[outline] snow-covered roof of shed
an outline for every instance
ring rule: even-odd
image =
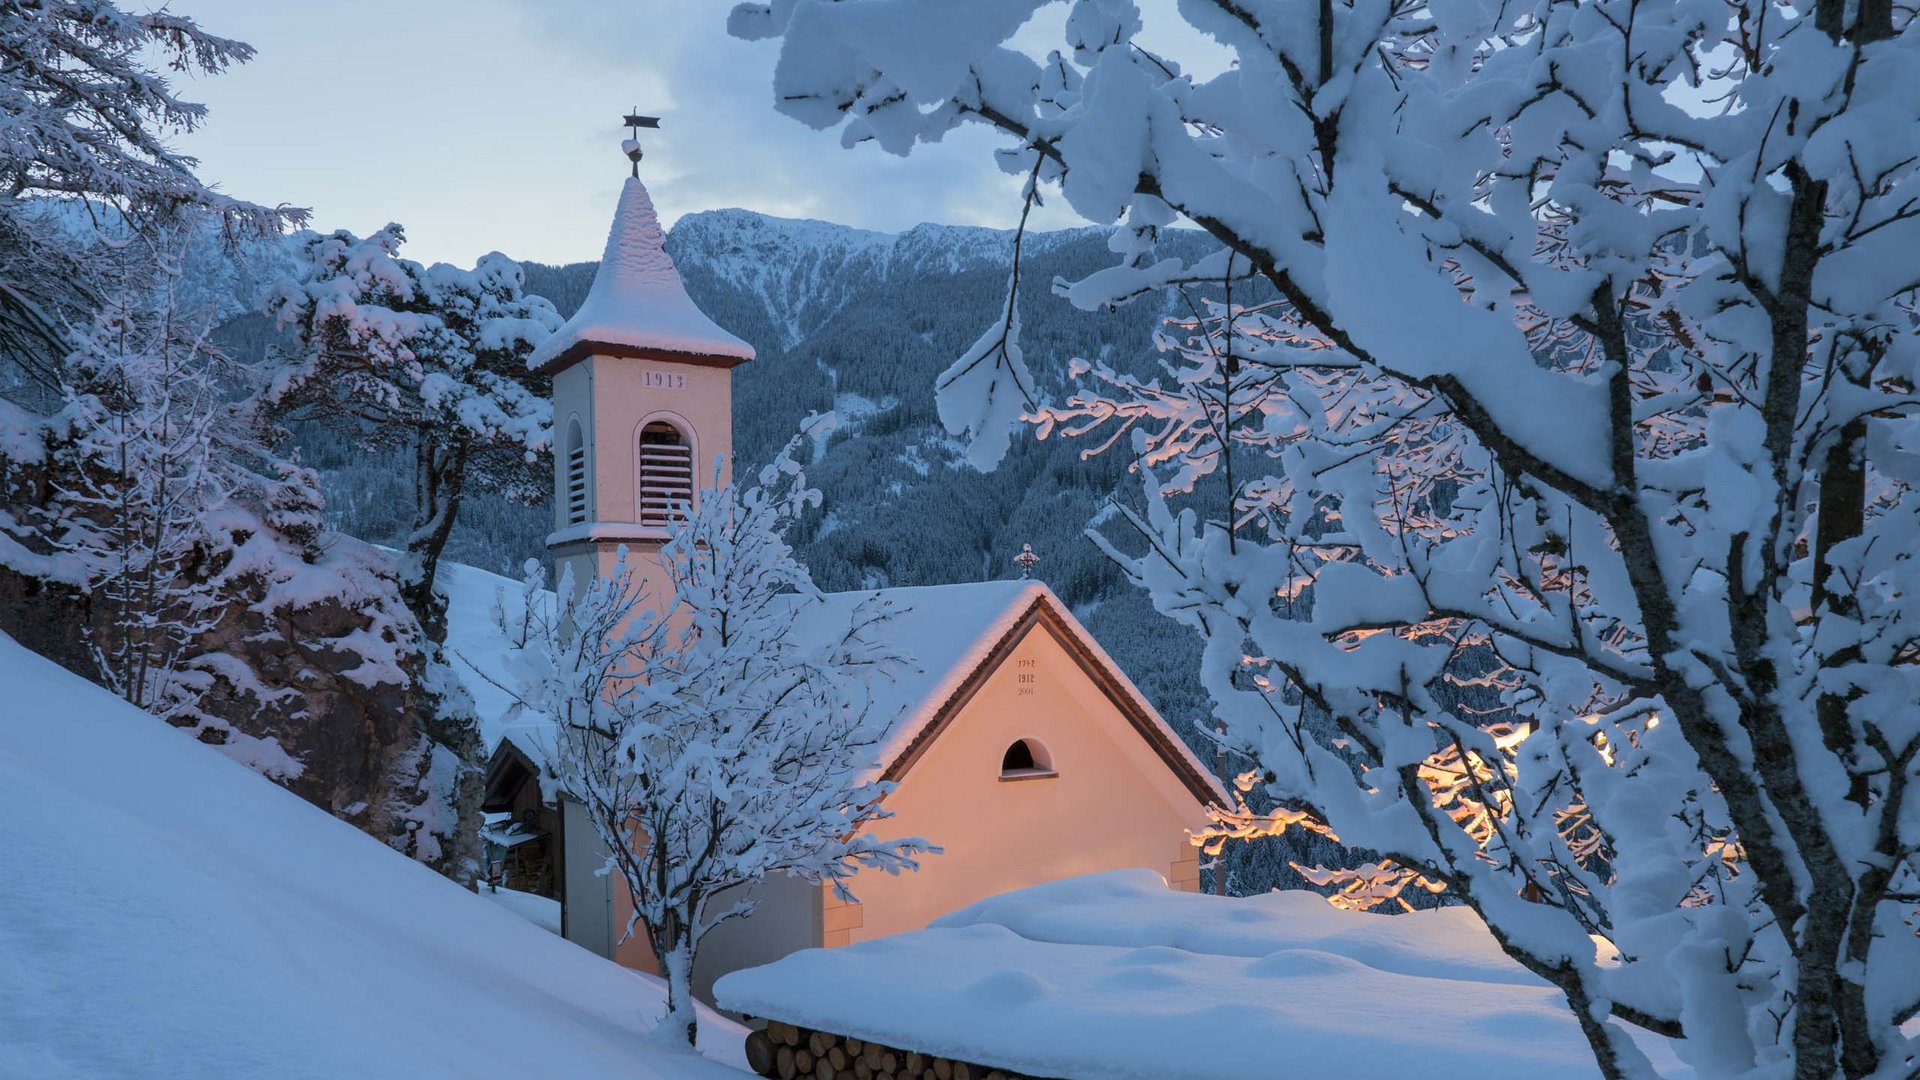
[[[1173,891],[1151,870],[1117,870],[1043,884],[995,896],[913,931],[828,949],[803,949],[767,965],[728,973],[713,985],[718,1003],[726,1009],[889,1045],[1038,1076],[1144,1080],[1194,1080],[1281,1075],[1309,1077],[1400,1076],[1445,1080],[1598,1080],[1592,1054],[1560,992],[1507,957],[1482,923],[1464,906],[1394,915],[1338,911],[1309,891],[1282,891],[1236,898]],[[1680,1065],[1671,1042],[1637,1030],[1634,1038],[1664,1076]]]
[[[752,346],[718,326],[692,301],[664,245],[666,238],[646,188],[636,176],[625,181],[603,256],[586,299],[578,311],[530,355],[528,363],[536,371],[560,366],[597,346],[700,356],[738,362],[754,359]]]

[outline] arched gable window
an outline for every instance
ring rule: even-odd
[[[1002,780],[1011,780],[1049,777],[1057,775],[1046,748],[1035,739],[1020,739],[1011,744],[1004,753],[1000,776]]]
[[[685,433],[670,421],[656,420],[644,425],[639,437],[639,516],[642,526],[663,527],[692,503],[694,493],[692,463],[693,449]]]
[[[576,417],[569,422],[565,448],[565,490],[566,524],[584,524],[588,519],[588,489],[587,452],[580,420]]]

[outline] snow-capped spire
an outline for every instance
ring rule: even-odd
[[[637,350],[713,358],[734,363],[753,359],[754,348],[717,325],[692,302],[664,245],[666,237],[643,181],[635,176],[625,181],[605,250],[588,295],[578,312],[530,356],[529,365],[536,370],[552,370],[595,352],[618,354]]]

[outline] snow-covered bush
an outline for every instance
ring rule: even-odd
[[[848,880],[863,866],[893,873],[918,867],[914,856],[933,849],[919,839],[881,840],[862,828],[889,815],[877,804],[890,786],[869,778],[889,717],[870,715],[868,686],[905,659],[883,641],[890,610],[878,597],[862,603],[838,626],[797,628],[819,596],[784,538],[799,512],[817,500],[794,457],[808,441],[800,437],[761,472],[757,483],[704,491],[658,554],[672,595],[643,596],[623,552],[614,572],[579,585],[563,570],[555,611],[537,613],[515,692],[519,705],[552,718],[554,737],[544,756],[559,788],[583,804],[635,904],[626,933],[645,931],[669,986],[669,1015],[658,1029],[666,1039],[693,1043],[696,1021],[691,982],[698,944],[716,925],[751,914],[755,904],[738,890],[777,873],[831,884],[849,900]]]
[[[1917,1047],[1900,1027],[1920,1009],[1920,800],[1912,794],[1920,750],[1920,640],[1907,622],[1916,580],[1915,288],[1920,285],[1920,24],[1886,3],[1630,0],[1519,3],[1181,0],[1178,15],[1227,50],[1233,65],[1197,80],[1151,50],[1132,0],[1074,0],[1063,50],[1035,59],[1008,45],[1040,0],[781,2],[736,8],[735,32],[784,38],[775,97],[789,115],[901,153],[968,122],[1007,134],[1003,162],[1115,230],[1116,266],[1057,288],[1089,310],[1176,288],[1208,293],[1166,337],[1167,373],[1156,382],[1085,364],[1082,394],[1029,411],[1042,427],[1133,449],[1146,488],[1104,541],[1163,611],[1199,631],[1217,718],[1281,808],[1264,827],[1311,826],[1386,855],[1388,863],[1336,881],[1359,904],[1433,884],[1476,911],[1510,955],[1564,991],[1605,1076],[1650,1075],[1628,1024],[1673,1037],[1700,1077],[1911,1075]],[[942,384],[942,416],[994,448],[1009,399],[1032,395],[1014,305]],[[1184,218],[1213,236],[1220,250],[1198,259],[1156,257],[1159,231]],[[1228,488],[1211,520],[1182,505],[1203,483]],[[1224,813],[1223,830],[1260,827]]]

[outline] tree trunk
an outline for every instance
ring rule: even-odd
[[[438,564],[455,523],[464,492],[470,445],[464,438],[449,446],[437,445],[427,433],[420,434],[416,452],[416,501],[414,526],[407,538],[402,590],[403,599],[420,624],[428,641],[443,643],[447,632],[445,603],[435,589]]]
[[[1815,619],[1828,615],[1850,621],[1858,616],[1858,605],[1852,589],[1841,582],[1836,589],[1829,581],[1831,552],[1838,545],[1861,535],[1865,527],[1866,471],[1864,456],[1866,425],[1864,419],[1855,419],[1843,427],[1836,442],[1828,449],[1820,481],[1820,496],[1816,524],[1812,613]],[[1856,741],[1846,714],[1852,694],[1823,693],[1816,704],[1817,718],[1826,747],[1845,757]],[[1864,806],[1868,797],[1866,777],[1855,770],[1850,783],[1849,798]],[[1839,666],[1859,659],[1858,645],[1848,645],[1827,658],[1826,666]]]
[[[694,1049],[697,1039],[697,1009],[691,989],[691,980],[694,955],[691,924],[670,910],[657,926],[649,927],[649,937],[654,942],[656,959],[667,982],[667,1013],[654,1032],[657,1040],[679,1048]]]

